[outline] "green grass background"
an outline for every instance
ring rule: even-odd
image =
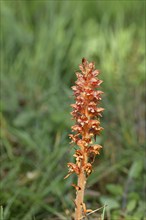
[[[94,165],[94,171],[88,180],[85,199],[88,208],[96,209],[106,204],[104,212],[104,220],[137,220],[144,219],[144,153],[145,123],[144,118],[145,102],[144,95],[145,89],[144,85],[145,79],[144,71],[145,45],[145,2],[141,0],[137,1],[132,0],[122,1],[82,1],[16,0],[1,0],[1,110],[0,114],[1,126],[1,193],[0,197],[1,209],[1,220],[56,220],[71,219],[74,208],[75,191],[70,183],[77,181],[74,175],[65,180],[63,179],[67,172],[66,162],[73,161],[72,157],[74,149],[70,147],[68,135],[71,131],[70,127],[72,123],[70,113],[70,104],[74,102],[72,95],[71,87],[75,80],[75,73],[78,69],[78,65],[83,57],[95,62],[96,66],[101,72],[100,79],[105,80],[101,87],[104,92],[102,104],[105,109],[104,116],[101,121],[104,131],[96,142],[104,146]],[[91,216],[89,219],[101,219],[102,209]]]

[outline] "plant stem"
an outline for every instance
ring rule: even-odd
[[[77,190],[76,200],[75,201],[76,205],[75,212],[75,220],[80,220],[82,218],[83,214],[83,204],[84,194],[86,182],[86,177],[84,171],[84,170],[83,168],[78,176],[78,185],[80,188],[81,189]]]

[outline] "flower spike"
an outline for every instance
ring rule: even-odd
[[[99,105],[103,92],[98,89],[103,81],[98,78],[99,71],[95,69],[95,64],[92,62],[89,63],[84,57],[82,60],[82,64],[78,65],[81,72],[76,72],[77,79],[74,86],[72,86],[73,93],[75,98],[75,103],[70,106],[73,108],[71,114],[75,123],[71,128],[72,132],[69,136],[71,140],[71,144],[74,144],[78,146],[78,148],[73,156],[75,157],[76,163],[68,163],[69,172],[65,178],[69,177],[72,173],[76,173],[78,180],[76,185],[72,184],[76,190],[75,209],[75,220],[79,220],[79,219],[83,218],[84,212],[83,208],[84,204],[83,197],[84,199],[84,193],[87,177],[91,174],[92,170],[92,164],[94,160],[91,163],[91,159],[100,153],[101,146],[97,144],[93,144],[93,142],[96,138],[96,135],[100,135],[100,134],[103,129],[100,125],[100,121],[99,118],[102,117],[102,113],[105,109],[99,106]]]

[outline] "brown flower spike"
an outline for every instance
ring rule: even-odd
[[[75,104],[72,104],[73,112],[72,110],[71,114],[76,123],[71,127],[74,134],[70,134],[71,142],[75,144],[79,147],[75,152],[74,156],[76,160],[76,163],[68,163],[69,170],[68,175],[64,178],[66,178],[73,173],[77,173],[78,180],[77,185],[71,184],[76,188],[75,211],[75,220],[79,220],[83,218],[87,211],[85,208],[85,205],[83,201],[84,197],[84,193],[86,182],[87,177],[91,174],[92,170],[92,164],[96,155],[99,154],[99,150],[103,147],[94,143],[93,145],[93,140],[96,139],[96,135],[100,135],[100,132],[104,129],[100,125],[99,117],[101,117],[104,109],[98,106],[101,99],[103,92],[97,89],[103,81],[98,79],[99,71],[95,70],[95,66],[93,62],[89,63],[84,57],[82,63],[79,67],[82,73],[76,71],[77,81],[74,83],[77,84],[71,88],[74,92],[75,100]]]

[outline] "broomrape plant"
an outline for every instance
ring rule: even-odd
[[[94,161],[95,157],[99,152],[102,146],[93,143],[96,139],[96,135],[100,135],[100,132],[104,129],[100,125],[99,116],[100,118],[104,109],[98,106],[99,105],[103,92],[97,89],[103,81],[98,79],[99,71],[95,69],[95,66],[93,62],[89,63],[84,57],[82,63],[79,67],[81,72],[76,72],[77,80],[75,83],[76,85],[72,87],[74,94],[75,100],[75,104],[72,104],[73,111],[71,112],[72,118],[76,123],[71,127],[73,134],[69,135],[72,145],[72,143],[78,146],[78,148],[75,152],[73,156],[75,157],[76,163],[71,163],[71,162],[67,164],[69,170],[67,175],[65,178],[69,177],[72,173],[76,174],[78,179],[76,184],[71,184],[76,190],[76,198],[74,202],[75,204],[75,220],[79,220],[85,217],[87,212],[92,212],[92,210],[86,208],[84,201],[84,194],[87,177],[91,174],[92,170],[92,165]]]

